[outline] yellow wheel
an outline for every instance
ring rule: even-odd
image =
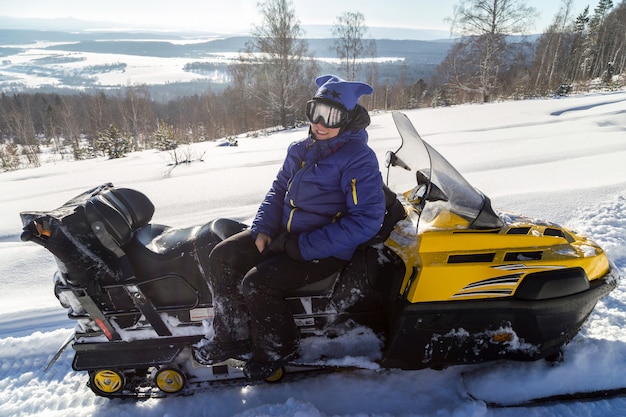
[[[124,377],[119,371],[105,369],[103,370],[95,371],[90,374],[90,387],[97,395],[107,396],[118,392],[124,387]]]
[[[157,387],[162,391],[168,393],[177,393],[185,387],[186,383],[186,379],[183,373],[179,371],[170,368],[166,368],[158,371],[155,376],[154,380]]]
[[[285,367],[281,367],[277,370],[271,375],[266,378],[265,379],[266,382],[273,383],[278,382],[283,379],[283,378],[285,374]]]

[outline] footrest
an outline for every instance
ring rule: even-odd
[[[196,343],[200,340],[200,336],[173,339],[144,340],[129,342],[76,343],[72,346],[76,352],[72,366],[75,371],[109,368],[138,368],[171,363],[186,346]]]

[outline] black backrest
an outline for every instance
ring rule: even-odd
[[[108,188],[99,193],[92,196],[85,204],[85,214],[88,220],[92,224],[99,221],[104,227],[106,232],[114,240],[117,245],[121,247],[128,243],[136,230],[147,225],[150,221],[154,213],[154,206],[147,196],[140,192],[135,190],[123,188]]]
[[[395,193],[387,186],[383,184],[383,189],[386,202],[386,210],[384,219],[380,229],[376,235],[368,241],[360,245],[361,248],[384,242],[392,231],[397,222],[406,218],[407,214],[402,204]]]

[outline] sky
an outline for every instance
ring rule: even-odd
[[[175,2],[168,0],[108,0],[104,2],[89,2],[82,0],[51,1],[47,0],[0,0],[0,16],[19,17],[60,18],[71,17],[82,20],[114,22],[124,25],[168,29],[191,29],[229,33],[247,31],[255,24],[260,24],[256,0],[179,0]],[[302,25],[322,24],[329,25],[336,23],[337,16],[347,11],[363,13],[367,27],[396,27],[401,28],[449,30],[449,23],[445,20],[452,16],[454,6],[461,0],[360,0],[350,7],[351,2],[340,2],[336,0],[293,0],[296,15]],[[527,4],[536,8],[540,15],[536,21],[534,33],[540,32],[548,26],[563,3],[559,0],[526,0]],[[577,15],[589,2],[585,0],[572,0]],[[591,4],[591,10],[595,7],[596,2]]]
[[[462,417],[564,417],[579,416],[626,417],[626,398],[503,409],[488,408],[483,401],[523,401],[536,396],[624,386],[626,363],[626,281],[598,304],[579,334],[564,350],[564,361],[553,367],[545,362],[499,362],[468,366],[452,366],[444,370],[390,371],[363,370],[325,374],[271,384],[219,387],[193,395],[141,401],[109,401],[95,396],[86,385],[87,373],[72,371],[73,350],[69,347],[47,373],[43,369],[75,325],[53,294],[52,275],[57,266],[51,254],[38,245],[20,241],[21,224],[18,213],[27,210],[52,210],[83,191],[107,181],[144,192],[157,207],[152,222],[180,228],[200,224],[219,216],[251,220],[279,168],[289,143],[306,136],[307,126],[257,137],[240,137],[238,147],[216,146],[215,142],[195,143],[187,150],[194,162],[171,167],[171,153],[148,150],[110,161],[103,157],[79,161],[42,156],[42,166],[0,173],[0,409],[0,416],[41,417],[332,417]],[[608,254],[622,274],[626,274],[626,148],[624,139],[626,90],[565,97],[409,110],[405,112],[421,135],[473,185],[490,197],[494,208],[559,223],[593,238]],[[400,142],[390,113],[373,111],[369,142],[382,164],[386,150],[398,148]]]

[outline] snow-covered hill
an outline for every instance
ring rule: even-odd
[[[168,153],[145,151],[117,160],[100,159],[72,162],[51,159],[40,168],[0,173],[0,416],[233,416],[481,416],[593,416],[614,417],[626,415],[626,398],[545,405],[531,408],[493,409],[470,397],[469,393],[488,400],[519,400],[539,394],[556,394],[578,389],[596,389],[626,386],[626,283],[600,302],[579,335],[565,348],[565,361],[556,367],[543,363],[499,363],[453,367],[440,371],[359,371],[327,374],[280,384],[237,387],[226,386],[187,397],[129,401],[99,399],[85,386],[87,375],[71,371],[72,352],[68,349],[47,373],[42,369],[74,327],[52,293],[51,277],[56,265],[44,249],[20,241],[19,211],[53,209],[89,187],[105,182],[138,189],[148,195],[156,205],[155,222],[180,227],[203,223],[217,216],[249,221],[277,171],[289,143],[306,135],[305,128],[258,138],[240,138],[238,147],[220,147],[213,143],[196,144],[191,151],[204,160],[172,169]],[[495,207],[561,223],[591,236],[602,245],[624,274],[626,271],[626,91],[563,98],[406,111],[423,138],[449,159],[472,184],[490,196]],[[386,149],[396,149],[400,142],[389,113],[373,113],[370,140],[382,163]]]

